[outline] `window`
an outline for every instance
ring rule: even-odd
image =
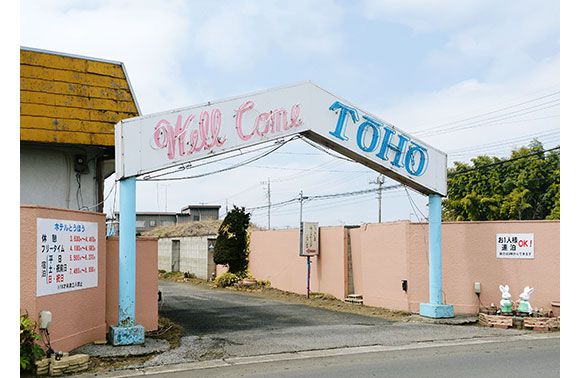
[[[136,227],[140,227],[141,228],[145,227],[145,221],[139,220],[137,221],[136,222]]]
[[[150,222],[149,220],[149,225],[150,227],[154,227],[156,225],[156,221],[155,220],[151,220]]]

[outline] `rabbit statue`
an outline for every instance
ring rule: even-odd
[[[526,286],[523,291],[520,295],[519,297],[520,299],[517,311],[521,313],[526,313],[531,315],[533,311],[529,301],[530,296],[534,289],[527,286]]]
[[[499,288],[502,293],[502,298],[500,302],[500,312],[504,314],[508,314],[507,313],[511,314],[512,312],[512,306],[511,295],[509,292],[509,287],[508,285],[502,286],[504,285],[499,285]]]

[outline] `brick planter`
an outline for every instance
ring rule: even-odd
[[[560,329],[560,317],[523,317],[513,316],[491,315],[483,313],[479,313],[479,323],[483,326],[506,329],[514,327],[520,329],[524,328],[533,330],[546,332],[551,331],[556,331]]]
[[[480,313],[479,316],[479,323],[484,326],[505,329],[509,328],[513,326],[513,317],[509,316],[495,315],[491,315]]]
[[[529,329],[533,329],[535,331],[541,331],[545,332],[550,331],[555,331],[560,329],[560,317],[525,317],[524,320],[524,327]]]

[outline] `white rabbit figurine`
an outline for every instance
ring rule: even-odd
[[[529,288],[531,287],[526,286],[523,291],[520,295],[519,297],[520,299],[517,311],[523,313],[527,313],[531,315],[533,311],[531,304],[529,303],[529,299],[531,294],[534,290],[534,288]]]
[[[508,285],[502,286],[504,285],[499,285],[499,288],[502,293],[502,298],[500,302],[501,309],[500,307],[501,314],[502,313],[512,313],[512,306],[511,295],[509,292],[509,287]]]

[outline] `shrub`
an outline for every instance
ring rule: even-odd
[[[232,286],[240,281],[240,277],[232,273],[226,272],[224,272],[215,279],[215,282],[216,286],[221,287],[225,287]]]
[[[31,371],[33,368],[36,360],[43,357],[45,353],[41,347],[35,342],[40,339],[39,335],[35,332],[36,323],[29,318],[28,314],[20,315],[20,368],[24,371]]]
[[[265,287],[270,287],[271,285],[270,281],[266,280],[258,280],[257,283],[258,287],[264,288]]]
[[[249,235],[247,230],[249,226],[250,218],[250,214],[246,212],[244,207],[240,208],[235,206],[227,214],[219,228],[214,250],[214,263],[228,266],[228,271],[242,277],[247,272],[249,251]]]

